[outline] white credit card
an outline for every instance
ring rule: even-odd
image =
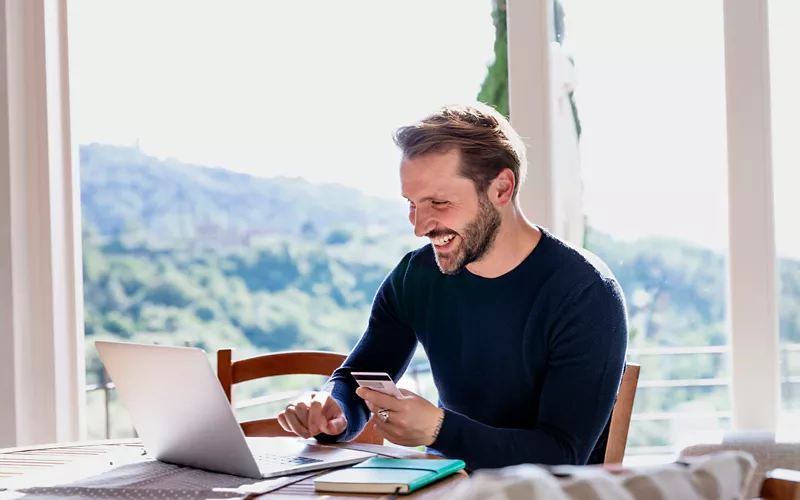
[[[394,383],[392,379],[387,373],[379,372],[350,372],[360,387],[364,387],[398,398],[404,397]]]

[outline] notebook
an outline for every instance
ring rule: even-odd
[[[320,476],[313,481],[317,491],[351,493],[409,493],[457,472],[465,467],[465,463],[461,460],[439,459],[400,459],[375,457],[349,468],[337,470]]]

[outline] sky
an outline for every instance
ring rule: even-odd
[[[391,138],[394,129],[447,102],[474,102],[493,56],[494,31],[491,20],[491,0],[445,0],[235,1],[71,0],[69,4],[73,134],[78,143],[138,144],[148,154],[264,176],[299,175],[314,182],[338,182],[378,196],[399,199],[398,154]],[[567,14],[566,48],[575,59],[578,84],[576,95],[584,131],[580,150],[587,210],[592,225],[625,239],[664,234],[722,250],[727,246],[724,50],[721,0],[563,0]],[[776,0],[770,20],[773,26],[773,104],[773,131],[775,135],[776,223],[779,254],[800,256],[800,243],[792,216],[799,211],[800,155],[792,135],[792,117],[800,114],[798,67],[790,54],[800,16],[796,0]]]
[[[399,198],[398,155],[391,136],[395,128],[444,103],[475,100],[492,55],[493,31],[490,0],[317,1],[293,2],[269,0],[225,2],[221,1],[75,0],[70,3],[74,127],[77,140],[139,145],[146,153],[261,175],[300,175],[315,182],[340,182],[383,197]],[[459,11],[457,20],[449,13]]]

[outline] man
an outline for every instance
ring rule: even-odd
[[[431,452],[465,461],[469,469],[494,468],[523,463],[576,464],[602,463],[610,417],[624,366],[628,332],[624,300],[620,288],[605,267],[525,219],[519,208],[518,196],[525,169],[524,145],[501,114],[486,106],[446,106],[415,124],[401,128],[394,139],[403,154],[400,170],[402,191],[409,204],[409,219],[417,236],[429,238],[431,243],[406,255],[381,284],[373,303],[367,329],[342,367],[335,371],[324,390],[286,408],[277,418],[284,429],[323,442],[352,440],[363,428],[371,412],[380,415],[376,430],[389,441],[404,446],[426,445]],[[440,398],[438,407],[407,389],[402,400],[357,386],[350,371],[386,371],[397,381],[408,366],[418,342],[425,348]]]

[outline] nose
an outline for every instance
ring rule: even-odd
[[[423,211],[418,208],[414,211],[414,216],[412,222],[414,225],[414,234],[418,237],[423,237],[436,227],[436,222]]]

